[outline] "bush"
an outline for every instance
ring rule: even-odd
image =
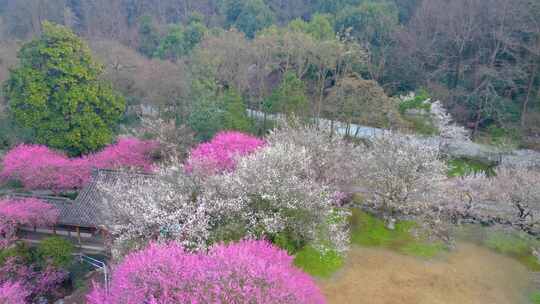
[[[192,150],[186,164],[186,170],[190,172],[194,171],[209,175],[233,170],[236,165],[236,161],[237,157],[249,154],[264,146],[265,142],[258,138],[238,132],[220,132],[209,142],[200,144]]]
[[[143,141],[133,138],[122,138],[115,144],[107,147],[98,153],[76,158],[69,158],[63,154],[52,150],[43,145],[19,145],[7,153],[2,162],[3,168],[0,174],[0,179],[6,181],[13,180],[20,181],[27,190],[41,189],[51,189],[57,191],[63,191],[81,188],[90,180],[92,168],[107,169],[134,168],[147,172],[152,170],[152,152],[158,148],[157,143],[152,141]]]
[[[428,111],[431,109],[431,104],[428,102],[424,102],[430,98],[430,97],[427,91],[423,89],[418,92],[414,98],[403,101],[399,104],[399,111],[401,114],[405,114],[408,110],[413,109],[423,110]]]
[[[19,243],[18,243],[14,246],[0,250],[0,265],[2,265],[10,258],[17,258],[25,262],[30,262],[32,259],[32,255],[28,246],[21,242]]]
[[[334,273],[343,266],[343,256],[334,250],[319,250],[310,246],[306,246],[296,254],[294,261],[295,265],[311,275],[324,278],[330,277]]]
[[[108,295],[103,288],[97,287],[87,296],[88,304],[183,303],[325,303],[324,298],[311,278],[292,265],[292,256],[264,241],[243,241],[232,245],[216,245],[207,253],[187,253],[179,246],[173,243],[166,245],[151,244],[147,249],[130,254],[114,270]]]
[[[72,243],[60,237],[50,237],[41,241],[41,242],[37,248],[37,255],[47,264],[51,264],[57,267],[61,267],[65,268],[71,264],[73,260],[72,254],[74,250]]]
[[[448,176],[453,177],[464,176],[479,173],[484,173],[489,176],[493,176],[495,174],[493,166],[480,162],[472,160],[464,159],[453,159],[448,162],[449,167]]]

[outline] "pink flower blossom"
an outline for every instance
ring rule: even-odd
[[[153,141],[143,141],[133,138],[122,138],[115,144],[109,146],[97,153],[75,158],[69,158],[65,155],[41,145],[19,145],[7,153],[2,162],[3,169],[0,173],[0,180],[6,181],[11,180],[20,181],[25,188],[30,190],[39,189],[50,189],[56,191],[61,191],[81,188],[89,181],[93,168],[105,169],[133,168],[147,172],[152,171],[151,153],[157,149],[158,144]]]
[[[293,258],[284,251],[265,241],[254,241],[250,240],[228,245],[216,245],[207,253],[186,253],[181,246],[173,243],[166,245],[152,244],[147,249],[130,254],[114,270],[109,294],[107,295],[102,287],[96,287],[88,296],[88,304],[194,303],[325,303],[324,298],[311,278],[293,266],[292,262]]]
[[[195,171],[200,172],[206,175],[211,175],[234,170],[236,163],[237,157],[245,156],[255,151],[266,144],[262,139],[238,132],[220,132],[209,142],[200,144],[192,150],[186,164],[186,171],[189,172]]]
[[[0,303],[13,304],[23,304],[27,303],[26,299],[31,293],[19,282],[7,282],[0,285]]]
[[[21,302],[22,303],[33,303],[32,299],[36,299],[42,296],[59,296],[58,291],[60,286],[67,278],[67,272],[49,265],[42,269],[36,265],[27,265],[19,258],[8,258],[0,268],[0,286],[9,286],[13,282],[25,292],[24,294],[27,301]],[[0,303],[4,304],[1,300],[1,290],[0,293]]]
[[[27,198],[29,199],[0,200],[0,248],[7,246],[14,240],[17,226],[22,225],[45,226],[53,224],[57,221],[59,214],[55,206],[34,198]]]

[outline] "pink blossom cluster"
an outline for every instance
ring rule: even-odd
[[[130,254],[114,270],[109,295],[100,287],[96,286],[87,298],[89,304],[128,304],[151,303],[155,304],[176,303],[314,303],[325,303],[325,300],[311,277],[294,267],[292,263],[293,258],[284,251],[265,241],[254,241],[250,240],[228,245],[217,245],[210,249],[208,253],[187,253],[179,244],[172,243],[167,245],[153,244],[144,250]]]
[[[200,144],[191,151],[189,158],[186,163],[186,172],[199,172],[207,175],[211,175],[231,171],[235,168],[237,157],[248,155],[265,145],[265,141],[256,137],[239,132],[230,131],[218,133],[210,142]]]
[[[12,199],[0,200],[0,236],[0,249],[10,244],[14,240],[16,229],[18,225],[24,225],[45,226],[53,224],[57,221],[59,214],[55,206],[34,198],[29,198],[25,199]]]
[[[14,295],[23,296],[27,300],[20,303],[33,303],[32,299],[36,299],[42,296],[58,296],[59,287],[68,277],[67,272],[49,265],[41,269],[35,265],[27,265],[19,258],[9,258],[0,268],[0,286],[6,286],[6,295],[8,292],[14,292]],[[1,299],[2,294],[0,290],[0,303],[3,303]],[[20,287],[20,291],[16,290]]]
[[[26,300],[30,293],[20,282],[6,282],[0,285],[0,303],[13,304],[27,304]]]
[[[7,153],[2,162],[3,169],[0,173],[0,180],[6,181],[11,180],[20,181],[25,188],[30,190],[39,189],[50,189],[56,191],[68,190],[81,188],[90,180],[92,168],[106,169],[133,168],[147,172],[153,170],[151,155],[158,147],[158,143],[151,141],[143,141],[133,138],[121,138],[117,143],[109,146],[97,153],[75,158],[69,158],[63,154],[52,150],[42,145],[19,145]]]

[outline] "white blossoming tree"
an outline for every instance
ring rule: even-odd
[[[108,230],[113,238],[112,250],[115,257],[121,256],[130,250],[140,248],[152,240],[176,240],[188,248],[203,248],[207,246],[209,214],[204,206],[195,203],[192,196],[194,186],[189,178],[185,176],[177,170],[163,171],[156,175],[143,175],[126,172],[118,174],[117,178],[107,180],[106,183],[100,183],[96,186],[104,195],[108,212],[106,220]]]
[[[212,225],[223,232],[217,235],[223,239],[223,233],[240,230],[247,236],[256,238],[269,237],[284,233],[293,240],[305,243],[313,243],[321,248],[329,246],[338,251],[346,250],[348,242],[348,233],[346,227],[346,219],[347,211],[335,208],[334,189],[317,181],[317,175],[311,166],[313,157],[306,148],[289,142],[274,142],[266,147],[240,160],[235,171],[227,174],[213,176],[207,180],[200,201],[212,209]]]
[[[466,208],[461,210],[460,217],[488,224],[500,224],[513,227],[535,235],[540,234],[540,172],[531,168],[519,167],[515,168],[502,167],[495,169],[495,175],[491,177],[481,174],[472,175],[452,180],[453,188],[461,193],[461,198]]]

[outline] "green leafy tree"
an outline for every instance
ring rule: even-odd
[[[139,44],[138,48],[139,52],[140,52],[148,57],[152,57],[157,49],[160,42],[159,34],[157,30],[152,21],[152,16],[142,16],[140,19],[138,34],[139,32]]]
[[[169,59],[175,61],[181,57],[190,54],[193,49],[200,43],[208,29],[199,20],[199,18],[190,18],[190,22],[187,26],[175,25],[170,26],[168,33],[161,41],[154,55],[162,59]]]
[[[196,133],[195,138],[200,141],[210,140],[223,126],[223,108],[217,95],[218,88],[215,80],[211,77],[201,77],[193,80],[191,88],[191,95],[190,97],[193,101],[187,120],[188,126]]]
[[[216,133],[222,129],[223,125],[223,112],[219,103],[209,100],[202,100],[194,105],[191,113],[188,119],[188,124],[196,133],[196,139],[200,141],[206,141],[211,139]]]
[[[224,110],[223,124],[223,128],[227,130],[236,130],[245,132],[249,132],[252,128],[251,122],[247,116],[246,109],[244,102],[241,95],[237,91],[233,89],[228,89],[222,96],[223,100]]]
[[[50,237],[41,241],[37,249],[37,253],[40,258],[46,263],[50,263],[55,266],[60,267],[66,267],[70,265],[73,260],[73,255],[74,248],[72,244],[68,241],[62,238],[58,237]]]
[[[167,33],[160,42],[159,46],[156,50],[154,56],[162,59],[166,59],[175,60],[179,58],[185,54],[184,37],[184,28],[180,25],[171,25]]]
[[[265,102],[265,110],[271,113],[276,113],[278,112],[283,113],[288,116],[292,115],[303,116],[307,114],[309,105],[308,103],[308,99],[305,92],[305,85],[302,80],[298,78],[294,72],[286,72],[280,85]]]
[[[300,19],[295,19],[289,23],[289,29],[296,31],[302,32],[306,33],[310,35],[315,39],[321,41],[334,39],[336,35],[334,31],[333,25],[328,16],[319,14],[315,14],[309,22],[305,22],[304,20]]]
[[[33,139],[39,143],[68,151],[72,156],[97,150],[113,140],[113,130],[125,109],[125,100],[112,91],[111,86],[100,81],[102,66],[93,61],[89,47],[71,31],[65,27],[44,22],[42,36],[24,45],[19,52],[20,64],[11,73],[5,84],[4,89],[9,111],[16,123],[20,126],[31,131]]]
[[[235,27],[239,30],[245,33],[248,38],[253,38],[256,32],[269,26],[273,23],[274,16],[273,13],[263,0],[226,0],[224,3],[224,9],[227,20],[227,25],[230,27]]]

